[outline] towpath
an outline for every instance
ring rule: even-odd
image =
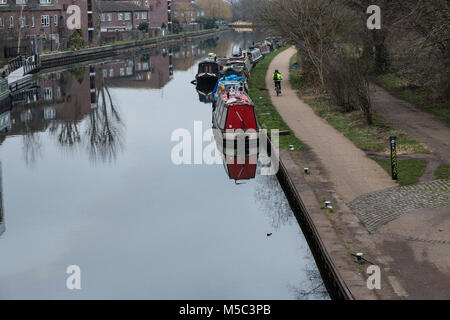
[[[365,272],[358,271],[350,257],[351,253],[362,252],[375,264],[381,268],[383,288],[375,293],[381,299],[450,299],[450,257],[448,253],[450,242],[450,181],[443,180],[427,182],[409,187],[398,187],[384,170],[370,159],[349,140],[320,117],[298,97],[288,81],[283,81],[282,96],[277,97],[273,89],[271,74],[277,68],[288,78],[290,57],[297,51],[291,47],[277,56],[271,63],[266,79],[266,86],[269,90],[273,104],[295,135],[309,147],[309,151],[302,153],[284,153],[284,158],[290,156],[297,159],[297,168],[289,173],[295,181],[307,180],[314,190],[314,196],[308,196],[297,182],[296,187],[307,207],[310,215],[317,219],[323,210],[318,211],[320,199],[336,199],[338,210],[332,215],[327,215],[320,222],[314,222],[322,241],[346,284],[357,299],[373,299],[360,277]],[[430,115],[393,97],[378,87],[373,94],[374,109],[394,125],[428,145],[437,164],[448,160],[448,127]],[[326,171],[307,177],[295,172],[301,172],[302,166],[317,167]]]
[[[300,99],[288,80],[290,58],[297,51],[293,48],[289,48],[274,58],[270,65],[266,80],[266,86],[269,90],[273,103],[277,110],[296,136],[312,150],[319,160],[333,182],[337,193],[346,203],[361,195],[395,186],[389,175],[377,163],[370,159],[348,139],[315,113],[309,106]],[[276,68],[285,76],[282,86],[282,95],[278,97],[273,89],[273,82],[270,76]]]

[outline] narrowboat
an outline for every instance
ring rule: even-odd
[[[268,55],[270,52],[270,50],[267,44],[263,43],[256,43],[254,47],[260,50],[261,54],[264,56]]]
[[[229,92],[240,93],[248,92],[248,88],[244,78],[245,77],[232,75],[227,77],[220,78],[217,84],[213,90],[212,92],[213,98],[213,105],[218,100],[219,96],[223,93]]]
[[[234,75],[237,76],[241,76],[247,78],[249,74],[245,68],[245,66],[241,65],[238,63],[234,63],[232,64],[227,64],[227,65],[223,67],[222,71],[220,73],[222,77],[230,76]]]
[[[237,64],[243,66],[249,71],[251,70],[251,65],[252,65],[249,57],[248,56],[246,51],[242,51],[242,54],[240,55],[235,55],[229,58],[228,57],[227,64]]]
[[[261,49],[256,48],[252,48],[248,51],[248,55],[252,64],[253,67],[260,61],[264,58],[260,50]]]
[[[220,74],[220,67],[215,57],[214,59],[209,58],[209,59],[203,61],[199,63],[198,68],[198,72],[196,76],[196,83],[197,87],[206,88],[213,88],[219,78]]]
[[[227,91],[220,94],[213,110],[213,131],[219,150],[226,155],[234,154],[237,152],[245,151],[245,154],[252,154],[257,153],[258,145],[258,134],[260,129],[257,122],[253,103],[246,93],[241,91],[235,92]]]

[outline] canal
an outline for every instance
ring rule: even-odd
[[[174,130],[185,129],[194,132],[194,121],[201,121],[204,131],[211,127],[211,106],[201,101],[191,81],[195,78],[196,63],[210,52],[226,55],[241,47],[247,47],[261,36],[251,33],[226,33],[217,38],[139,52],[134,55],[57,70],[44,71],[37,75],[32,88],[14,97],[10,105],[2,107],[0,142],[1,176],[0,263],[0,299],[329,299],[309,248],[276,177],[260,175],[260,170],[245,170],[248,179],[235,180],[234,171],[223,165],[175,165],[170,157],[176,142],[170,140]],[[73,264],[81,269],[81,290],[68,290],[66,286],[67,268]]]

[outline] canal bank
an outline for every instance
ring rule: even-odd
[[[218,35],[222,33],[232,31],[228,28],[220,28],[222,29],[207,30],[180,34],[176,34],[129,42],[116,44],[84,49],[77,51],[71,51],[41,55],[40,58],[41,69],[45,69],[87,61],[111,57],[124,54],[138,50],[171,45],[183,42],[187,42],[201,39],[205,39],[209,37]]]
[[[345,269],[346,274],[352,276],[352,280],[358,279],[357,283],[353,281],[351,290],[338,269],[347,263],[349,257],[345,248],[340,242],[331,224],[326,217],[326,211],[320,209],[323,205],[318,201],[316,195],[305,179],[304,171],[293,158],[308,151],[304,144],[291,130],[272,104],[270,90],[265,82],[266,73],[269,74],[273,68],[269,70],[269,66],[274,58],[290,48],[282,48],[272,53],[256,66],[249,83],[249,91],[252,98],[255,103],[258,120],[263,127],[269,130],[274,129],[279,129],[288,133],[280,137],[280,149],[279,158],[280,166],[277,177],[285,193],[291,207],[312,252],[324,283],[332,299],[343,300],[352,300],[356,298],[374,299],[373,295],[367,293],[365,282],[360,276],[361,272],[360,268],[353,270]],[[294,152],[288,150],[293,147]],[[354,293],[359,294],[355,298]]]
[[[384,178],[387,173],[362,168],[361,174],[355,174],[366,162],[369,167],[377,164],[367,161],[364,155],[341,134],[333,129],[327,122],[315,115],[311,108],[298,98],[289,82],[285,81],[283,94],[280,98],[270,91],[271,101],[292,130],[307,146],[307,150],[302,152],[281,151],[281,174],[287,173],[289,180],[287,193],[292,193],[291,205],[306,208],[301,213],[311,220],[317,231],[316,240],[328,254],[334,266],[336,280],[340,277],[355,299],[442,299],[450,295],[449,274],[450,259],[447,254],[450,237],[448,229],[450,206],[450,183],[444,179],[407,187],[389,186],[391,182]],[[284,74],[289,74],[289,60],[295,50],[283,52],[272,61],[269,71],[278,69]],[[369,289],[372,277],[368,267],[374,265],[381,277],[379,289]],[[355,263],[355,253],[363,253],[367,260],[363,264]],[[329,276],[320,270],[331,296],[335,297],[330,288]],[[323,203],[327,200],[331,202],[333,209],[328,211]],[[266,88],[273,83],[268,72],[266,78]],[[318,266],[322,268],[320,261],[323,255],[316,259]],[[308,174],[303,173],[305,167],[309,168]],[[315,244],[310,244],[312,251]],[[336,165],[342,169],[336,170]]]

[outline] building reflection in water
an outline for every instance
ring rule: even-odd
[[[162,89],[173,77],[174,70],[186,70],[193,66],[197,60],[207,55],[208,52],[213,51],[220,55],[227,55],[231,49],[232,37],[226,37],[219,42],[215,38],[164,48],[150,49],[131,56],[114,58],[102,63],[77,67],[69,70],[38,74],[28,88],[15,92],[9,101],[0,106],[0,144],[10,136],[21,136],[23,140],[24,157],[27,164],[33,164],[40,155],[43,149],[40,132],[48,132],[59,146],[66,149],[82,148],[87,151],[91,160],[109,162],[114,160],[123,147],[122,137],[125,126],[120,115],[120,108],[113,100],[109,88],[137,88]],[[207,93],[204,101],[211,101]]]
[[[3,200],[3,196],[2,171],[2,166],[0,161],[0,237],[2,236],[6,229],[5,224],[4,211]]]
[[[39,133],[48,132],[60,147],[68,149],[84,148],[92,161],[110,162],[116,158],[118,152],[122,150],[122,135],[125,127],[120,115],[119,106],[114,102],[109,88],[121,87],[134,88],[163,88],[172,78],[173,73],[172,56],[172,51],[168,49],[155,52],[140,54],[129,58],[115,59],[104,63],[74,68],[69,71],[64,71],[40,74],[29,87],[14,94],[10,102],[2,104],[0,112],[0,144],[9,136],[21,136],[23,140],[24,157],[27,164],[33,164],[40,154],[42,147]]]

